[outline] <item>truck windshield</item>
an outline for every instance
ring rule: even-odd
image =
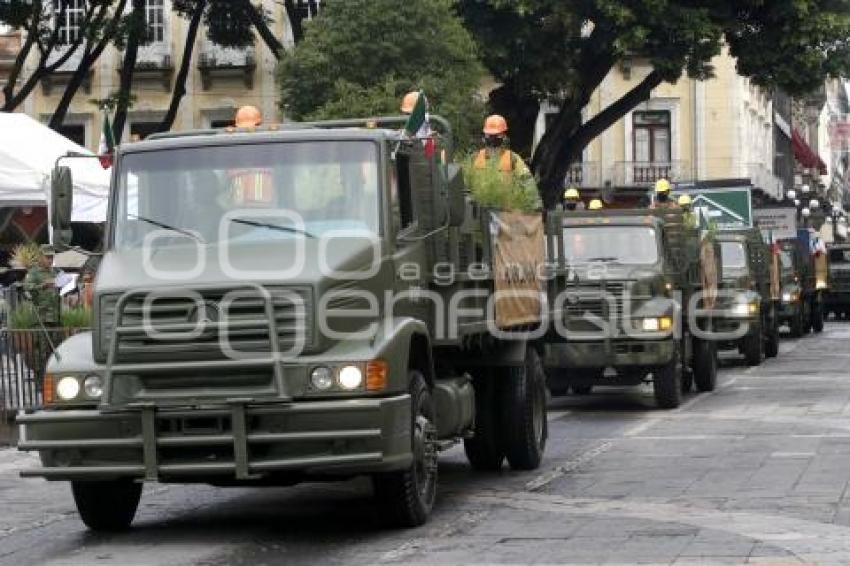
[[[564,230],[565,251],[566,259],[572,263],[606,262],[629,264],[651,265],[658,261],[658,247],[656,229],[642,226],[588,226],[586,227],[569,227]]]
[[[157,245],[163,245],[163,237],[176,243],[187,243],[188,239],[205,244],[260,241],[284,238],[314,238],[331,231],[349,231],[353,233],[378,234],[380,207],[377,144],[360,141],[318,141],[314,142],[284,142],[172,149],[127,154],[121,161],[115,218],[114,241],[116,248],[141,246],[150,232],[157,231]]]
[[[721,251],[722,265],[723,268],[739,270],[747,268],[747,260],[745,248],[743,242],[720,242]]]

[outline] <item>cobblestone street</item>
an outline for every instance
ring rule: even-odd
[[[609,389],[587,397],[554,398],[550,410],[550,440],[543,468],[533,473],[474,474],[457,447],[441,458],[441,492],[434,515],[426,527],[409,531],[384,531],[365,481],[269,489],[217,489],[209,487],[155,486],[146,489],[134,530],[120,535],[90,535],[76,516],[67,485],[17,478],[17,470],[34,463],[32,457],[6,449],[0,457],[0,495],[5,507],[0,519],[0,561],[4,564],[117,564],[540,563],[845,563],[850,560],[850,505],[845,494],[850,466],[850,389],[846,369],[850,356],[841,346],[850,338],[850,328],[831,322],[822,337],[783,341],[779,358],[749,370],[738,358],[726,355],[717,392],[690,397],[680,409],[669,412],[654,410],[650,390]]]

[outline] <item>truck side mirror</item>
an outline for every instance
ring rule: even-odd
[[[72,174],[70,168],[66,166],[55,166],[51,176],[51,188],[50,195],[52,238],[54,247],[58,249],[70,246],[72,236],[71,221],[73,191]]]

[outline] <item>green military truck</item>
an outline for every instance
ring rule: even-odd
[[[824,325],[824,293],[826,282],[824,276],[818,277],[816,261],[809,242],[810,236],[806,230],[799,230],[797,238],[783,240],[780,242],[781,298],[779,313],[779,323],[788,325],[792,337],[800,337],[812,330],[822,332]]]
[[[699,391],[709,391],[715,388],[718,362],[716,345],[705,331],[703,318],[698,311],[704,310],[698,294],[706,290],[709,300],[716,290],[718,267],[716,244],[708,237],[703,239],[686,214],[679,210],[633,210],[564,212],[551,215],[548,227],[550,262],[569,264],[572,272],[566,288],[564,307],[554,306],[554,312],[563,311],[564,330],[546,342],[545,364],[548,382],[553,394],[564,394],[570,387],[576,394],[588,394],[596,385],[636,385],[651,380],[657,405],[663,408],[676,408],[695,382]]]
[[[827,246],[829,278],[829,289],[825,294],[825,308],[827,313],[831,313],[836,319],[842,318],[846,319],[850,314],[850,243],[836,243]]]
[[[439,149],[400,133],[403,117],[162,135],[118,148],[115,157],[105,244],[94,291],[93,330],[65,340],[51,359],[44,382],[44,407],[21,416],[20,450],[38,451],[42,465],[21,475],[69,481],[80,516],[91,530],[113,530],[131,525],[144,482],[197,482],[223,486],[267,486],[368,475],[392,525],[411,526],[425,522],[436,497],[438,452],[462,440],[474,469],[500,469],[505,459],[514,470],[538,468],[547,442],[546,389],[539,344],[533,336],[495,333],[488,303],[499,275],[494,268],[493,216],[469,200],[459,166],[442,164]],[[52,223],[57,240],[67,241],[71,200],[70,170],[58,166],[53,176]],[[451,156],[451,135],[446,126],[441,144]],[[525,332],[540,324],[528,319],[519,325]],[[538,250],[543,255],[542,217]]]
[[[712,319],[712,329],[722,333],[739,334],[743,332],[742,336],[720,342],[720,347],[726,346],[738,349],[745,358],[748,365],[753,366],[761,364],[765,357],[776,357],[779,348],[778,301],[778,279],[771,285],[771,272],[773,265],[772,252],[757,228],[719,231],[716,237],[720,245],[722,270],[721,290],[716,311]]]

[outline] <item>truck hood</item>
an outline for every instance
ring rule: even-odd
[[[333,273],[367,272],[373,264],[380,264],[381,246],[365,238],[333,239],[323,246],[318,239],[287,239],[270,242],[199,246],[183,245],[164,247],[151,250],[130,249],[107,252],[99,269],[95,288],[97,293],[121,292],[129,290],[170,287],[190,288],[194,286],[219,285],[225,286],[248,282],[261,284],[312,285],[323,279],[334,279]],[[342,280],[350,278],[343,275],[335,278]]]

